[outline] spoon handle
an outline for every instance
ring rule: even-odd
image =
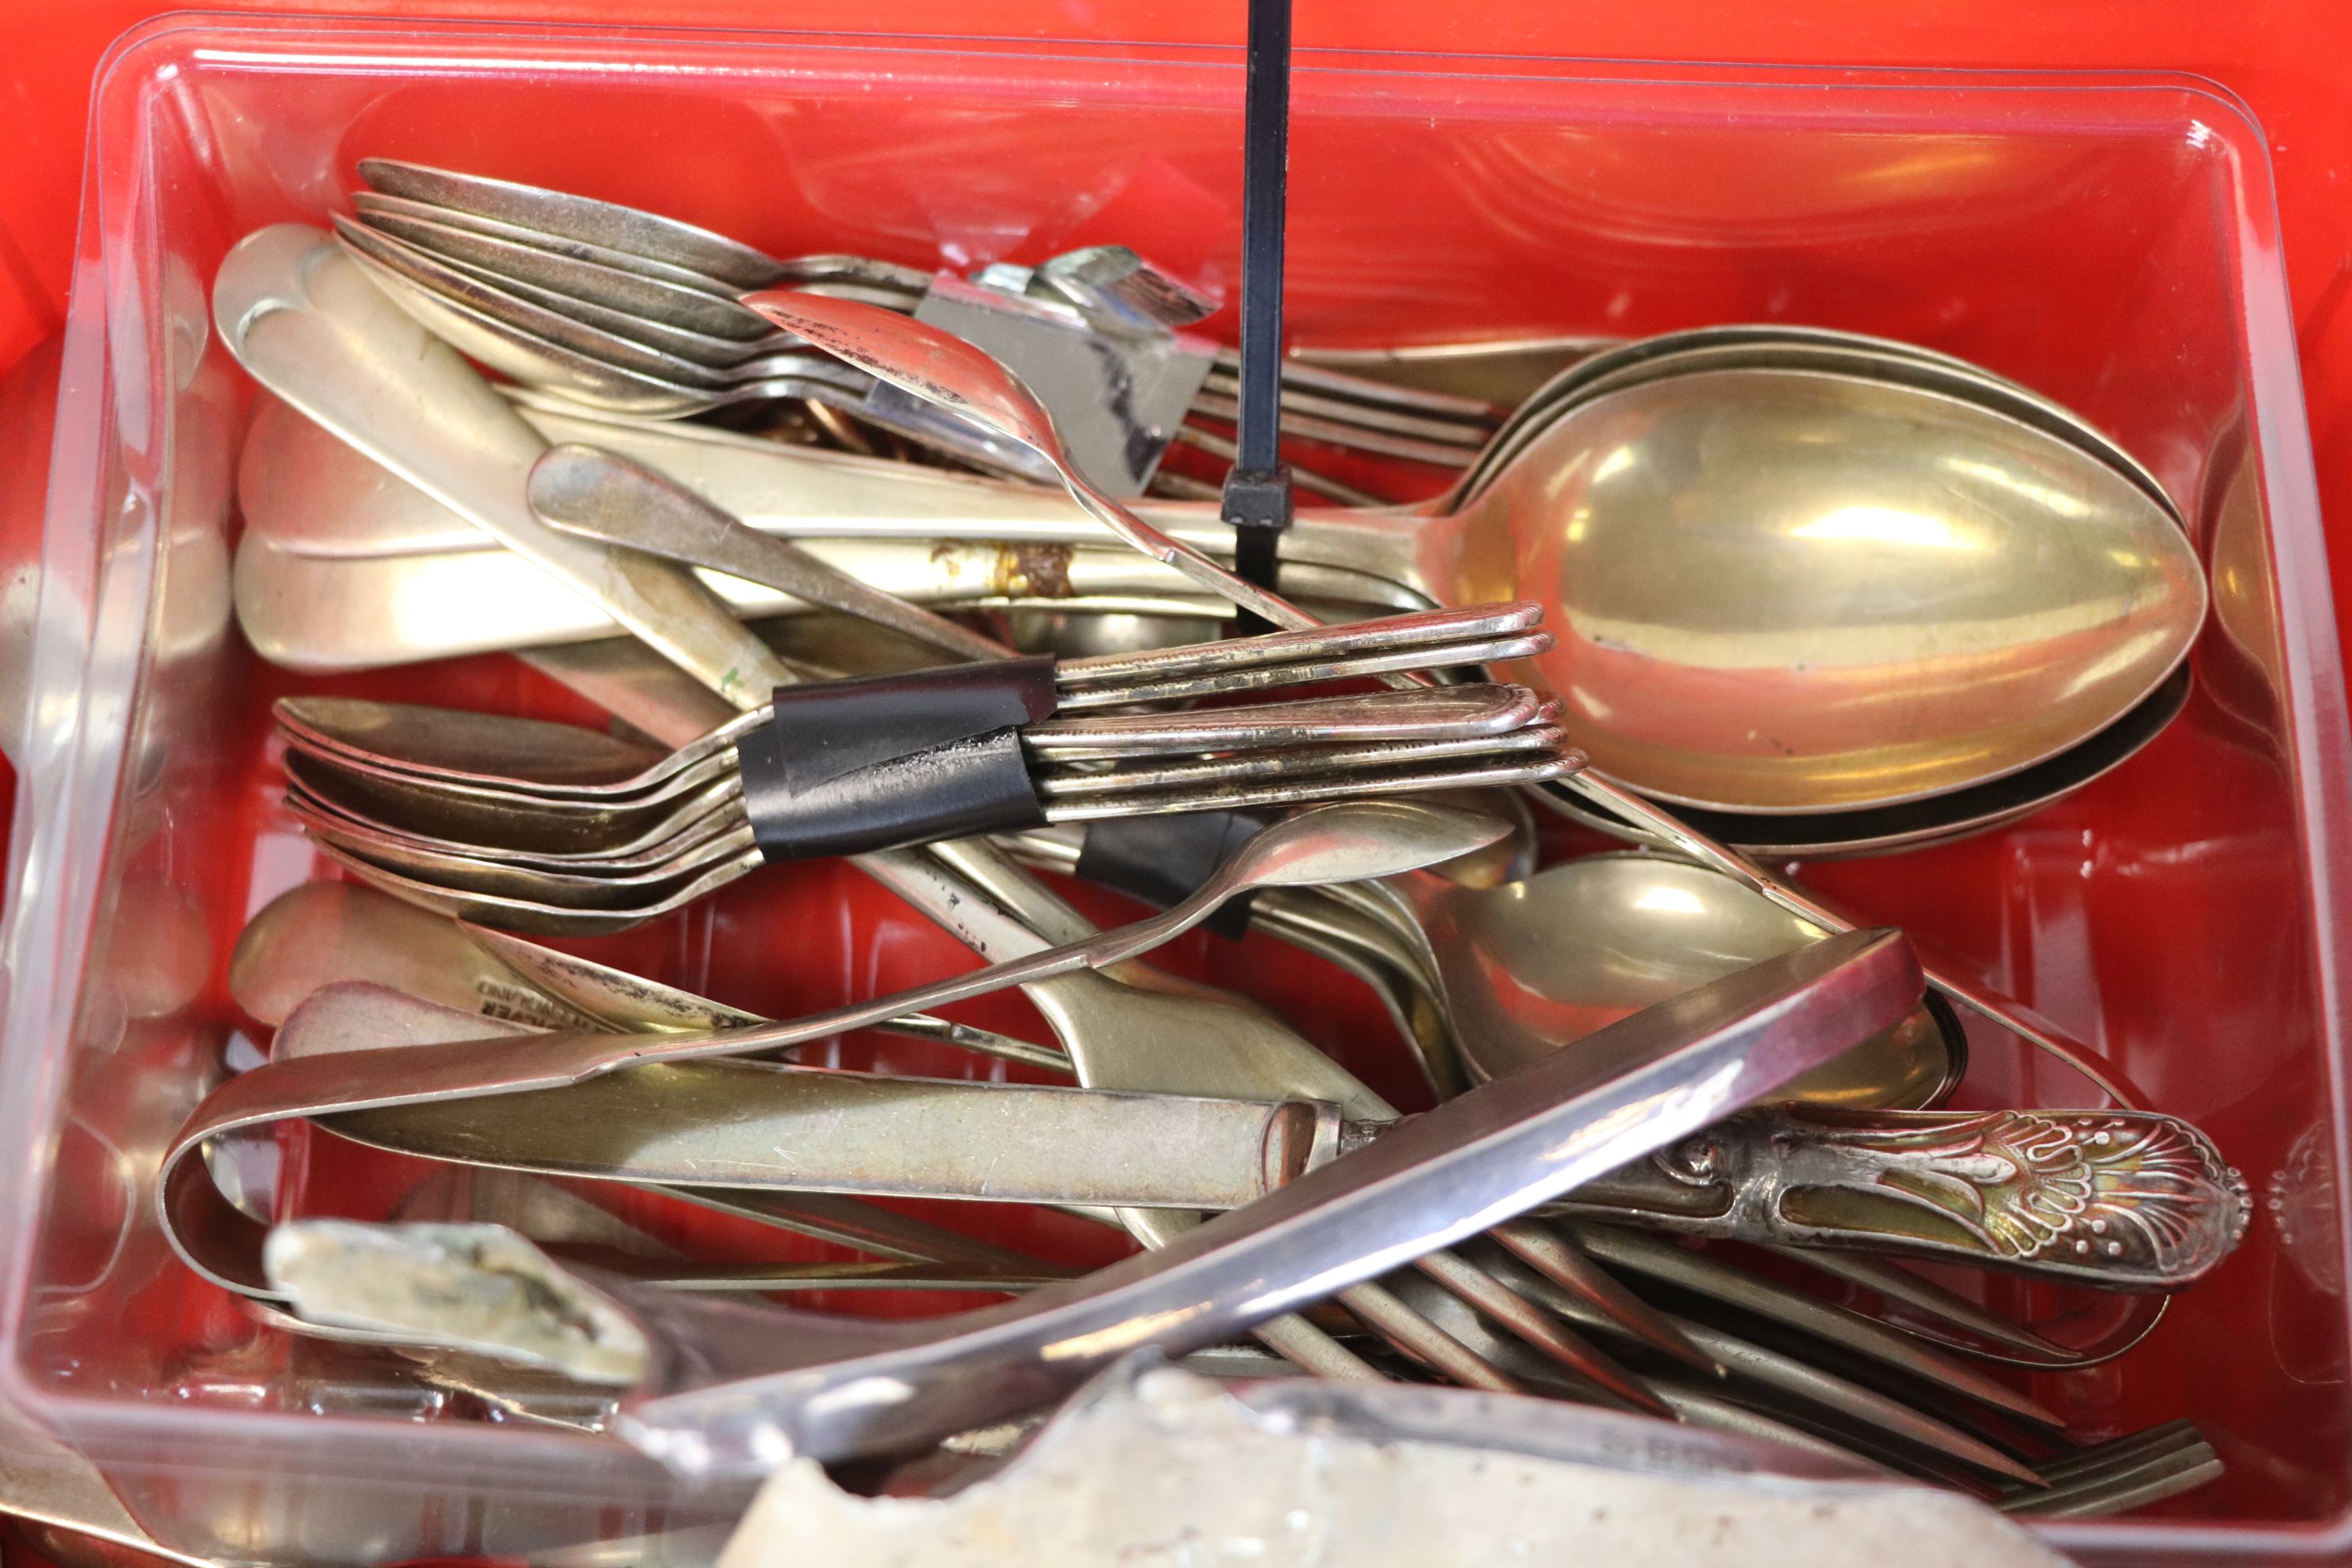
[[[532,467],[529,494],[533,511],[543,522],[564,532],[688,565],[707,567],[866,621],[964,658],[984,660],[1012,657],[1004,646],[872,586],[790,543],[744,526],[737,519],[670,479],[627,459],[589,446],[566,444],[552,448]]]
[[[522,475],[546,445],[480,374],[366,277],[358,264],[317,229],[288,225],[257,231],[230,251],[215,283],[215,308],[224,337],[243,366],[263,385],[569,586],[742,709],[762,702],[784,668],[698,579],[674,563],[624,553],[551,530],[532,514],[523,496]],[[386,395],[380,364],[403,366],[403,396]]]

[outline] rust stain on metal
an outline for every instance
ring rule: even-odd
[[[1013,552],[1030,596],[1050,598],[1071,597],[1070,568],[1076,547],[1068,544],[1034,543],[1015,546]]]
[[[929,559],[950,578],[959,576],[969,564],[982,565],[988,596],[1060,599],[1074,596],[1069,573],[1076,547],[1071,544],[1011,542],[976,543],[967,541],[940,540],[933,542]]]

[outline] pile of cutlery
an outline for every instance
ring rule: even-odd
[[[1144,1345],[1216,1375],[1428,1381],[1628,1409],[1936,1481],[2013,1512],[2080,1515],[2137,1507],[2212,1479],[2221,1464],[2191,1424],[2076,1433],[2013,1373],[2077,1370],[2124,1355],[2243,1237],[2252,1205],[2220,1149],[1996,994],[1921,963],[1899,932],[1844,923],[1730,845],[1879,852],[2013,818],[2120,763],[2176,712],[2205,587],[2170,498],[2130,455],[2067,411],[1980,369],[1916,347],[1799,328],[1717,328],[1561,353],[1557,375],[1492,400],[1286,363],[1288,436],[1450,470],[1449,494],[1409,513],[1315,475],[1275,576],[1238,577],[1231,526],[1087,472],[1077,410],[938,324],[957,310],[1040,313],[1151,364],[1197,358],[1175,443],[1229,455],[1240,365],[1184,334],[1214,302],[1116,247],[961,279],[842,254],[780,259],[652,213],[411,163],[363,160],[352,216],[258,232],[223,264],[214,302],[224,342],[270,393],[246,452],[237,607],[254,647],[299,672],[394,666],[515,648],[613,716],[604,729],[300,686],[274,706],[288,813],[345,879],[300,883],[257,912],[236,945],[230,988],[270,1052],[203,1097],[163,1156],[158,1213],[179,1256],[275,1330],[388,1355],[473,1410],[595,1432],[706,1478],[758,1471],[781,1455],[895,1461],[1039,1409]],[[980,966],[782,1019],[533,939],[602,935],[676,915],[772,860],[835,853],[971,947]],[[1369,984],[1425,1100],[1392,1105],[1255,998],[1158,969],[1148,955],[1202,926],[1285,941]],[[289,1124],[485,1178],[391,1195],[379,1226],[302,1214],[275,1157]],[[1951,1108],[1969,1062],[1958,1002],[2113,1085],[2113,1109]],[[1122,1230],[1137,1252],[1095,1272],[888,1206],[896,1199],[1034,1205]],[[598,1206],[622,1191],[682,1219],[712,1212],[856,1250],[820,1265],[697,1257]],[[2093,1341],[2018,1320],[1904,1263],[2001,1272],[2116,1310]],[[1116,652],[1017,658],[996,611],[1046,607],[1140,627]],[[923,1079],[827,1065],[868,1029],[966,1052],[967,1076]],[[813,1292],[976,1292],[995,1304],[916,1321],[779,1304]],[[679,421],[766,398],[800,406],[833,452]],[[1033,872],[1100,879],[1162,908],[1102,930]],[[1641,844],[1561,859],[1528,803]],[[1000,992],[1025,997],[1043,1028],[986,1028],[942,1011]],[[1280,629],[1199,641],[1235,606]],[[1162,468],[1150,494],[1202,488]]]

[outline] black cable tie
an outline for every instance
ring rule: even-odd
[[[1235,571],[1245,580],[1271,591],[1278,591],[1279,545],[1281,536],[1294,520],[1294,494],[1291,471],[1287,463],[1276,462],[1271,471],[1248,472],[1236,468],[1228,477],[1222,495],[1221,518],[1235,528]]]
[[[778,860],[856,853],[1041,826],[1047,820],[1029,774],[1019,728],[1052,716],[1058,705],[1052,658],[943,666],[896,675],[782,687],[774,692],[770,721],[746,734],[737,747],[746,811],[764,858]]]
[[[1096,820],[1087,826],[1076,872],[1081,879],[1120,890],[1159,908],[1167,908],[1192,893],[1239,847],[1283,814],[1276,808],[1146,816]],[[1248,926],[1250,894],[1228,900],[1204,925],[1222,938],[1238,939]]]
[[[1243,233],[1235,459],[1223,486],[1221,516],[1236,528],[1235,571],[1242,578],[1270,592],[1277,591],[1279,539],[1293,519],[1291,472],[1279,457],[1279,414],[1291,39],[1290,0],[1249,0],[1244,93]],[[1249,636],[1272,629],[1258,615],[1244,611],[1236,617],[1236,632]]]

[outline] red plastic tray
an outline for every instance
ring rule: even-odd
[[[1813,868],[1809,877],[2074,1026],[2174,1110],[2197,1117],[2286,1206],[2129,1362],[2042,1386],[2091,1436],[2191,1413],[2212,1424],[2232,1474],[2143,1525],[2074,1527],[2061,1540],[2125,1560],[2326,1547],[2346,1530],[2347,1410],[2339,1241],[2336,838],[2342,796],[2342,687],[2313,521],[2262,137],[2224,93],[2166,80],[1851,73],[1374,54],[1416,37],[1559,53],[1564,21],[1511,13],[1444,24],[1400,7],[1349,21],[1302,16],[1301,40],[1350,46],[1301,63],[1370,89],[1305,94],[1297,160],[1293,330],[1322,342],[1520,325],[1641,332],[1697,321],[1779,316],[1894,333],[1980,359],[2084,410],[2156,465],[2212,536],[2237,476],[2260,471],[2275,538],[2256,531],[2244,599],[2275,618],[2208,632],[2190,712],[2154,749],[2081,796],[2000,835],[1915,856]],[[319,212],[361,153],[389,152],[639,200],[779,247],[866,248],[908,260],[1027,259],[1094,238],[1126,237],[1181,266],[1229,274],[1237,158],[1231,52],[1049,45],[988,50],[984,69],[935,41],[912,56],[873,51],[883,90],[830,99],[823,67],[793,76],[791,41],[740,40],[773,79],[751,113],[722,65],[710,94],[554,71],[546,61],[612,53],[596,32],[520,34],[530,60],[448,79],[413,63],[443,46],[394,31],[321,36],[317,70],[268,86],[232,30],[188,26],[124,55],[103,110],[171,122],[173,93],[206,95],[194,123],[252,128],[250,141],[164,153],[211,180],[144,195],[194,277],[247,226]],[[166,778],[156,816],[127,815],[108,875],[142,890],[104,950],[171,1006],[132,1017],[109,1056],[77,1058],[67,1103],[92,1122],[171,1110],[124,1102],[126,1086],[187,1083],[216,1028],[230,1020],[217,976],[239,917],[310,864],[273,795],[261,700],[289,679],[226,654],[196,700],[224,721],[135,756]],[[109,1293],[110,1311],[13,1319],[10,1384],[83,1422],[77,1433],[166,1500],[202,1457],[134,1402],[160,1392],[273,1456],[308,1439],[398,1481],[395,1450],[326,1416],[285,1417],[286,1349],[184,1276],[132,1226],[146,1288]],[[961,951],[840,867],[770,871],[688,919],[597,950],[743,1005],[791,1012],[940,973]],[[1282,948],[1198,939],[1171,954],[1172,965],[1264,996],[1386,1091],[1411,1091],[1369,995]],[[109,1179],[108,1143],[67,1121],[32,1288],[58,1302],[110,1257],[135,1200]],[[575,702],[501,659],[331,684],[492,709],[586,717]],[[1601,35],[1637,61],[1666,27],[1721,22],[1664,54],[1782,56],[1790,39],[1749,51],[1758,19],[1669,11]],[[301,1166],[304,1201],[354,1208],[383,1169],[342,1151]],[[2074,1086],[1983,1041],[1977,1091],[2070,1094]],[[239,381],[213,363],[180,401],[234,425]],[[731,58],[723,38],[683,45],[643,35],[627,58]],[[49,257],[27,241],[23,331],[36,340]],[[1150,164],[1156,172],[1123,206],[1088,171]],[[2045,65],[2080,59],[2094,40],[2044,24]],[[969,1060],[889,1044],[889,1066],[964,1071]],[[1862,27],[1832,57],[1893,58],[1894,37]],[[1473,158],[1517,159],[1518,184],[1463,176]],[[789,147],[791,178],[745,178],[759,152]],[[36,358],[0,408],[46,402]],[[98,224],[80,241],[92,270],[122,238]],[[1051,1224],[1040,1244],[1101,1247],[1101,1235]],[[1106,110],[1143,82],[1159,97],[1150,115]],[[2011,36],[1951,57],[2018,63]],[[973,1016],[1033,1028],[1018,1003],[999,1002]],[[1820,5],[1796,13],[1821,24],[1862,14]],[[1396,129],[1435,103],[1428,135]],[[134,172],[94,168],[94,190]]]

